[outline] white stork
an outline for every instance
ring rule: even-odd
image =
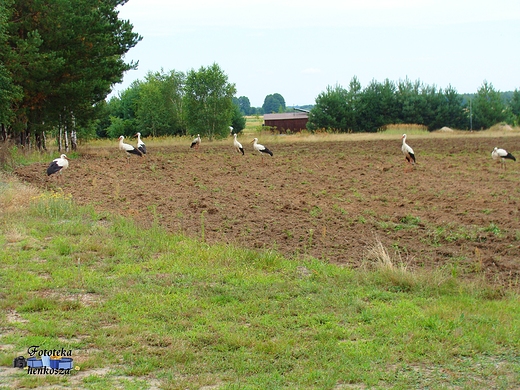
[[[406,139],[407,135],[403,133],[402,138],[402,146],[401,150],[405,156],[406,161],[411,164],[412,168],[412,169],[416,162],[415,155],[413,149],[406,143]]]
[[[131,145],[124,143],[124,137],[122,134],[119,138],[119,149],[126,152],[127,160],[128,164],[129,160],[131,154],[137,155],[141,157],[143,156],[142,152],[138,149]]]
[[[242,145],[237,139],[237,134],[234,134],[234,142],[233,140],[234,147],[237,153],[242,153],[243,156],[244,154],[244,150]]]
[[[253,147],[255,151],[258,151],[263,157],[263,154],[268,154],[271,156],[273,156],[273,154],[269,149],[262,145],[257,142],[259,140],[256,138],[255,137],[251,143],[253,143]]]
[[[510,159],[514,161],[516,161],[516,159],[512,154],[508,152],[504,149],[495,147],[491,154],[492,157],[495,161],[500,159],[501,164],[504,169],[506,169],[506,167],[505,163],[506,159]]]
[[[61,178],[62,171],[68,168],[70,159],[64,154],[60,154],[62,155],[58,158],[54,159],[50,164],[47,169],[47,175],[49,176],[53,174],[58,174],[58,178]]]
[[[139,132],[137,132],[134,137],[137,137],[137,149],[139,149],[143,155],[143,157],[146,153],[146,147],[145,143],[141,140],[141,133]]]
[[[197,136],[192,142],[190,148],[193,148],[198,149],[200,147],[201,141],[200,134],[197,134]]]

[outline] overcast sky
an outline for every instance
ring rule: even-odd
[[[185,1],[159,0],[130,0],[120,10],[120,18],[129,20],[144,39],[126,54],[125,61],[139,61],[138,70],[127,72],[122,83],[115,86],[115,94],[129,87],[134,80],[143,80],[148,71],[173,70],[184,72],[217,63],[237,89],[237,97],[246,96],[253,107],[260,107],[268,94],[280,93],[288,105],[314,104],[317,96],[329,86],[341,85],[346,88],[355,75],[364,88],[373,80],[381,82],[387,79],[395,82],[407,78],[442,88],[452,85],[459,93],[475,93],[485,80],[501,91],[520,89],[520,0],[303,0],[297,1],[285,0],[191,0]]]

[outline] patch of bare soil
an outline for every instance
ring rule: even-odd
[[[394,255],[412,267],[445,267],[465,277],[484,277],[495,283],[518,287],[520,275],[519,166],[510,160],[505,172],[489,157],[494,145],[502,145],[512,152],[520,150],[519,138],[483,138],[415,139],[409,137],[408,142],[415,150],[418,163],[413,171],[407,172],[399,140],[279,143],[267,145],[274,153],[274,157],[256,155],[247,147],[245,156],[234,154],[231,140],[228,145],[204,143],[197,152],[188,146],[150,147],[146,158],[131,156],[130,165],[116,147],[106,150],[93,150],[72,161],[64,176],[63,191],[72,194],[78,204],[93,204],[97,210],[108,210],[134,219],[146,226],[155,218],[170,231],[201,238],[203,228],[206,242],[225,242],[252,248],[273,248],[288,256],[313,256],[330,262],[356,267],[362,264],[367,250],[378,238]],[[44,188],[56,188],[55,179],[46,177],[44,163],[18,169],[17,174],[24,180]]]

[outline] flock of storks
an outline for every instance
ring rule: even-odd
[[[134,135],[137,137],[137,148],[124,142],[124,136],[119,136],[119,149],[126,152],[128,159],[132,154],[143,157],[146,153],[146,145],[141,139],[141,135],[139,132]],[[47,168],[47,176],[59,173],[58,177],[61,177],[61,172],[69,167],[69,159],[64,153],[58,158],[54,159]],[[402,145],[401,149],[405,159],[412,169],[416,162],[415,154],[412,148],[406,142],[407,134],[402,134]],[[516,161],[515,157],[504,149],[495,147],[491,154],[492,159],[500,163],[505,170],[505,161],[509,159]],[[251,141],[254,150],[260,153],[260,155],[266,154],[273,156],[273,152],[263,145],[259,144],[257,137]],[[233,142],[236,152],[245,155],[243,145],[237,139],[237,135],[235,132]],[[201,143],[201,139],[199,133],[191,143],[190,148],[198,149]]]

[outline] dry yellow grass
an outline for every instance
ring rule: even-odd
[[[20,227],[11,227],[5,231],[5,235],[6,241],[9,244],[16,243],[22,241],[25,237],[26,239],[26,233],[22,232]]]
[[[6,174],[0,173],[0,202],[3,212],[8,213],[16,211],[28,206],[35,197],[38,196],[39,192],[35,187],[22,183],[16,179]]]
[[[511,126],[497,125],[487,130],[479,131],[454,130],[449,132],[439,131],[428,132],[425,126],[414,124],[396,124],[386,126],[384,131],[373,133],[336,133],[323,131],[312,133],[308,131],[292,134],[274,134],[262,128],[263,116],[246,116],[246,127],[239,136],[239,140],[246,146],[256,136],[260,143],[265,145],[292,142],[332,142],[378,140],[400,140],[400,135],[404,133],[416,139],[435,138],[488,137],[520,136],[520,127],[511,128]],[[104,155],[111,155],[105,150],[99,150],[109,148],[118,149],[118,139],[100,139],[91,141],[80,146],[80,150],[89,154]],[[165,137],[147,137],[143,140],[152,151],[154,146],[159,146],[190,145],[193,137],[189,136],[176,137],[169,136]],[[223,139],[209,142],[207,138],[202,137],[202,145],[226,145],[232,143],[232,137],[227,137]],[[134,144],[135,140],[129,138],[128,143]]]

